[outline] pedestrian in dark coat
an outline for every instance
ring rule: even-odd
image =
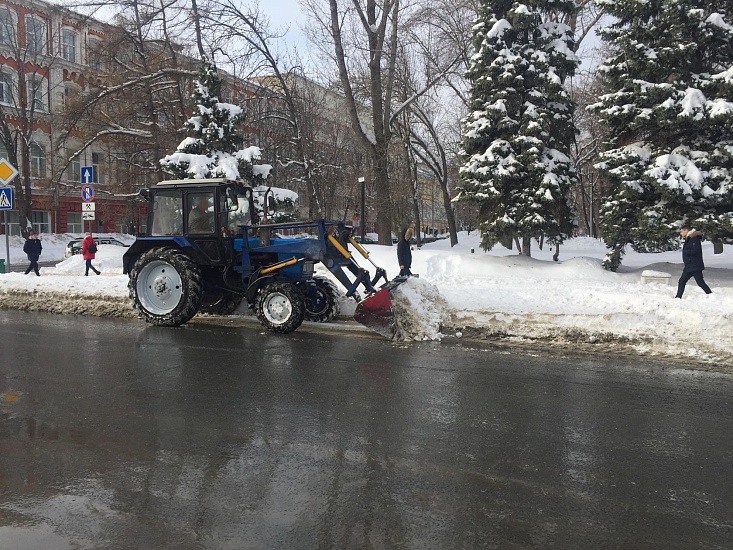
[[[24,245],[23,250],[27,255],[30,264],[24,274],[28,274],[33,270],[37,276],[40,276],[38,263],[42,250],[42,245],[40,239],[37,238],[37,233],[31,229],[29,236]]]
[[[398,261],[400,268],[399,276],[412,276],[411,270],[412,256],[409,240],[412,238],[412,227],[408,227],[403,230],[400,240],[398,241],[397,252]]]
[[[87,232],[82,244],[82,255],[85,262],[85,275],[87,277],[90,269],[98,275],[102,273],[94,268],[91,262],[95,258],[95,254],[97,249],[97,245],[92,236],[91,232]]]
[[[680,236],[685,239],[682,249],[682,253],[684,268],[678,283],[678,289],[675,298],[682,298],[686,284],[690,278],[694,278],[699,287],[708,295],[712,292],[704,280],[702,271],[705,269],[703,260],[702,249],[702,233],[694,230],[687,226],[682,226],[680,230]]]

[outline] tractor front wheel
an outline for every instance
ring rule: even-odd
[[[341,293],[338,287],[330,280],[324,277],[313,277],[314,288],[303,287],[305,302],[305,319],[309,321],[318,322],[328,322],[335,318],[340,312],[340,301]]]
[[[272,283],[261,289],[258,294],[255,304],[255,312],[262,325],[269,331],[285,334],[296,330],[302,323],[305,314],[304,297],[291,283]]]
[[[128,287],[134,306],[148,322],[161,326],[179,326],[189,321],[199,310],[202,301],[203,291],[201,271],[194,261],[179,250],[167,248],[154,248],[141,254],[132,267]]]

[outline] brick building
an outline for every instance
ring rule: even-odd
[[[132,66],[138,45],[123,40],[130,36],[118,28],[42,0],[0,0],[0,158],[7,158],[21,173],[11,185],[19,187],[18,194],[28,193],[32,199],[28,220],[39,233],[79,233],[89,229],[98,232],[123,232],[144,227],[145,203],[135,199],[137,190],[160,179],[159,158],[175,149],[182,138],[179,131],[191,108],[180,99],[188,99],[198,60],[186,56],[179,46],[145,40],[146,60],[156,65],[149,70],[180,69],[180,75],[171,78],[170,94],[161,93],[148,104],[138,91],[106,105],[108,123],[142,130],[118,135],[102,132],[101,121],[71,118],[75,106],[99,90],[119,85],[126,65]],[[326,170],[337,153],[343,156],[342,170],[335,168],[322,199],[334,217],[351,217],[357,206],[357,176],[366,176],[360,153],[347,142],[353,138],[337,94],[322,88],[316,95],[318,85],[308,82],[309,92],[321,109],[313,115],[313,138],[322,144]],[[297,170],[282,168],[288,164],[288,128],[261,125],[260,111],[277,110],[281,102],[270,88],[223,73],[222,100],[246,107],[258,128],[244,128],[244,137],[263,151],[262,162],[274,165],[271,184],[298,192],[302,198],[301,209],[307,212],[310,200]],[[82,221],[81,183],[90,183],[95,189],[95,221]],[[10,129],[24,128],[25,148],[16,144],[14,153],[7,150],[2,139],[3,125]],[[12,235],[28,224],[16,210],[5,211]],[[82,182],[82,167],[93,167],[93,180]],[[105,137],[91,139],[97,131]]]

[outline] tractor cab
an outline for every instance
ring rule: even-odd
[[[152,243],[161,239],[178,241],[180,245],[191,246],[200,263],[214,266],[231,265],[234,249],[234,238],[242,235],[243,229],[257,223],[259,216],[255,203],[252,187],[239,181],[217,178],[189,180],[167,180],[141,191],[141,196],[148,201],[148,233],[137,237],[142,247],[146,241]]]

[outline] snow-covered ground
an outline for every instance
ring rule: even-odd
[[[733,364],[733,246],[725,246],[723,254],[714,256],[711,243],[704,243],[705,277],[714,294],[707,296],[690,280],[682,300],[673,299],[681,267],[681,251],[644,255],[629,250],[618,273],[607,272],[600,266],[605,250],[602,242],[588,238],[574,238],[561,247],[560,262],[552,262],[553,249],[539,250],[534,242],[533,258],[516,256],[516,252],[499,247],[487,253],[479,249],[477,233],[459,235],[459,244],[452,249],[447,239],[413,250],[413,271],[421,276],[403,285],[395,298],[396,306],[411,313],[403,316],[403,337],[414,340],[454,337],[512,338],[572,346],[596,344],[600,352],[611,346],[629,346],[642,353],[683,356],[693,359]],[[41,277],[19,273],[0,274],[0,306],[103,315],[132,315],[127,295],[127,276],[122,275],[121,259],[123,247],[100,246],[94,265],[103,271],[101,276],[83,277],[84,261],[76,255],[52,268],[41,268]],[[386,268],[390,277],[397,274],[396,247],[366,246],[373,262]],[[66,243],[72,236],[41,235],[44,248],[41,260],[62,260]],[[643,284],[641,276],[645,271],[672,275],[668,284]],[[11,239],[11,263],[24,263],[21,239]],[[350,300],[342,305],[342,314],[350,316],[355,306]],[[0,237],[0,259],[5,257],[4,237]],[[125,242],[132,242],[131,236],[112,235]],[[243,306],[238,313],[249,314]],[[362,260],[364,268],[372,265]]]

